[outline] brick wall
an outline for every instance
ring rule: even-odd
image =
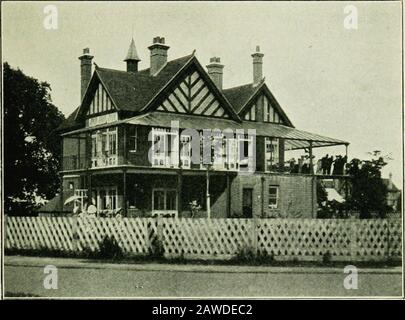
[[[255,174],[253,175],[238,175],[233,181],[231,185],[231,216],[238,216],[242,215],[242,202],[243,188],[251,188],[253,191],[253,215],[259,217],[265,217],[312,218],[315,211],[314,204],[316,201],[316,195],[312,177],[300,176],[275,175],[263,174]],[[279,191],[278,206],[276,210],[268,207],[269,199],[269,185],[279,186]]]

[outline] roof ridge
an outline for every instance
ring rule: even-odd
[[[104,70],[118,72],[129,74],[129,73],[133,74],[133,73],[125,71],[126,70],[120,70],[111,68],[101,67],[97,65],[97,70]],[[162,69],[161,72],[169,63],[178,61],[179,60],[187,58],[190,58],[194,56],[193,54],[189,54],[189,55],[184,56],[168,61]],[[151,68],[147,68],[145,69],[140,70],[135,74],[143,73]]]
[[[241,85],[240,85],[233,87],[228,88],[221,90],[224,91],[229,90],[236,89],[247,86],[252,86],[253,88],[253,83],[249,83]]]

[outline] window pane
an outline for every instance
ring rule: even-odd
[[[164,191],[160,191],[155,190],[154,193],[154,210],[164,210]]]
[[[166,198],[166,210],[176,210],[176,191],[174,190],[169,190],[171,191],[167,191]]]
[[[276,206],[277,204],[277,199],[275,198],[269,198],[269,205],[272,206]]]
[[[277,196],[277,187],[269,187],[269,195],[272,196]]]

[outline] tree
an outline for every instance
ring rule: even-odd
[[[347,203],[350,210],[358,210],[360,213],[360,218],[370,218],[375,211],[380,217],[384,217],[387,211],[387,188],[382,179],[381,178],[381,169],[387,164],[386,160],[389,159],[385,156],[381,156],[381,151],[374,151],[371,153],[372,159],[370,160],[365,160],[353,159],[348,165],[348,174],[351,175],[352,187],[352,191]]]
[[[60,137],[55,133],[55,129],[59,126],[64,119],[64,115],[52,104],[50,93],[51,89],[49,84],[25,75],[22,71],[11,68],[8,63],[3,63],[4,85],[4,186],[5,212],[9,214],[30,214],[37,205],[38,197],[48,199],[52,198],[58,190],[59,184],[58,174],[61,149]]]

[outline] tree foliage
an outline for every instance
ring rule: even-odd
[[[59,184],[58,172],[60,159],[61,145],[59,136],[55,133],[55,129],[59,126],[64,119],[63,114],[52,104],[50,94],[51,89],[49,84],[37,80],[24,74],[20,69],[16,70],[10,67],[8,63],[4,63],[3,67],[4,81],[4,187],[5,211],[10,214],[28,214],[35,207],[37,197],[48,199],[52,198],[58,190]]]
[[[374,212],[381,217],[384,217],[388,209],[387,202],[387,187],[381,178],[381,170],[387,163],[388,157],[382,156],[380,151],[373,151],[371,154],[371,160],[365,160],[353,159],[348,165],[348,173],[352,178],[352,191],[347,202],[349,209],[359,211],[360,213],[360,218],[370,218]]]

